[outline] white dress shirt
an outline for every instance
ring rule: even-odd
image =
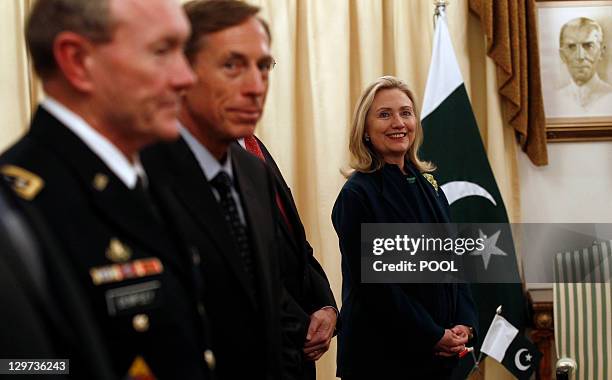
[[[221,163],[211,154],[209,150],[196,139],[187,129],[180,125],[180,133],[186,142],[198,162],[200,167],[208,182],[212,181],[221,170],[225,171],[234,184],[234,180],[231,157],[231,151],[227,150],[227,155],[225,161]],[[246,225],[246,222],[240,196],[236,190],[235,185],[231,185],[231,194],[237,207],[239,217],[243,225]],[[220,195],[214,186],[211,186],[214,196],[219,203]]]

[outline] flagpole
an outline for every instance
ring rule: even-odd
[[[475,362],[474,366],[468,375],[468,377],[472,375],[475,371],[480,371],[479,365],[482,359],[483,354],[481,349],[478,356],[478,358],[476,358],[475,351],[472,351],[472,356]],[[496,310],[496,315],[497,315],[501,316],[502,310],[502,304],[501,306],[500,304]]]
[[[442,12],[445,12],[447,4],[448,6],[450,1],[446,0],[433,0],[435,8],[434,13],[433,19],[434,29],[435,31],[435,25]]]
[[[438,19],[445,14],[446,8],[449,4],[449,0],[433,0],[434,7],[435,7],[434,11],[433,20],[434,33],[435,33]],[[479,354],[478,360],[476,357],[475,350],[472,350],[470,353],[473,359],[474,363],[473,367],[468,374],[467,377],[471,376],[474,372],[480,372],[479,364],[482,357],[482,350]],[[497,311],[498,315],[501,311],[501,305]]]

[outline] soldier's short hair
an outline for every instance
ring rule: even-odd
[[[256,16],[260,9],[258,6],[251,5],[239,0],[193,0],[184,4],[184,9],[190,22],[192,30],[192,34],[185,45],[185,54],[188,60],[193,64],[196,55],[202,48],[205,42],[205,36],[240,24],[252,17],[257,17],[263,26],[268,37],[268,42],[271,43],[271,36],[268,24],[262,19]]]
[[[110,11],[110,0],[37,0],[27,20],[25,31],[26,42],[33,61],[35,71],[43,79],[54,73],[58,67],[53,52],[54,39],[63,31],[70,31],[83,36],[94,42],[106,42],[112,40],[113,26]]]

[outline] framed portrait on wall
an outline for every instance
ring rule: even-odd
[[[612,0],[572,1],[550,1],[538,0],[536,4],[539,51],[544,108],[546,117],[546,129],[548,141],[612,140]]]

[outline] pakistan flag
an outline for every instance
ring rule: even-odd
[[[434,38],[432,58],[425,92],[422,117],[424,132],[424,143],[420,151],[421,158],[432,162],[438,167],[434,174],[444,191],[451,206],[451,221],[455,223],[497,223],[497,226],[508,222],[506,210],[487,158],[449,35],[444,14],[437,20]],[[478,342],[475,348],[477,358],[478,350],[498,306],[503,305],[504,317],[520,330],[524,328],[526,306],[519,279],[513,242],[506,224],[505,233],[493,230],[486,231],[488,225],[482,225],[477,233],[494,240],[497,250],[491,254],[467,257],[470,267],[489,269],[501,259],[498,254],[505,256],[504,270],[512,273],[517,280],[513,282],[477,281],[471,280],[472,294],[479,313]],[[464,378],[474,363],[472,356],[463,357],[455,378]]]

